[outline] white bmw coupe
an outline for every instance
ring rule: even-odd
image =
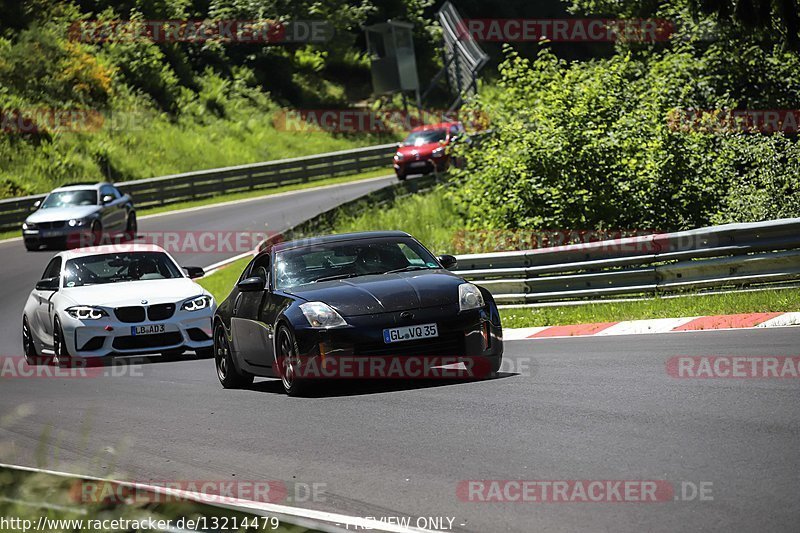
[[[192,280],[203,275],[202,268],[188,267],[184,271],[166,251],[155,245],[131,244],[123,246],[111,245],[65,251],[54,256],[26,302],[22,319],[24,355],[29,364],[52,363],[63,365],[77,359],[102,357],[112,355],[155,353],[170,357],[192,349],[199,357],[210,357],[213,351],[212,320],[216,305],[212,295]]]

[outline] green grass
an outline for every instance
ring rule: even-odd
[[[353,217],[342,217],[336,221],[334,233],[379,230],[401,230],[413,235],[436,254],[454,253],[454,237],[462,223],[453,203],[448,199],[446,187],[440,186],[431,192],[404,198],[389,207],[381,206],[372,208],[361,214]]]
[[[219,305],[228,295],[231,291],[239,276],[252,258],[248,257],[239,260],[204,278],[198,280],[198,283],[211,293]]]
[[[510,328],[560,325],[631,320],[764,312],[785,312],[800,311],[800,288],[719,294],[697,295],[669,298],[660,298],[629,302],[612,302],[582,305],[501,309],[503,327]]]
[[[0,198],[48,192],[55,187],[79,181],[109,180],[119,182],[199,170],[303,156],[368,146],[397,140],[391,135],[349,135],[315,132],[284,131],[272,121],[279,111],[266,111],[260,108],[244,106],[233,110],[225,117],[208,116],[173,119],[163,114],[143,111],[120,127],[104,127],[97,131],[61,133],[53,137],[52,141],[41,146],[25,143],[12,144],[6,139],[0,139]]]

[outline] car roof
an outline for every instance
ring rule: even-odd
[[[433,130],[447,129],[453,126],[461,123],[454,121],[452,122],[443,122],[435,124],[429,124],[416,127],[410,131],[414,132]]]
[[[85,183],[79,183],[67,185],[53,189],[54,190],[50,192],[57,192],[78,190],[97,189],[105,185],[112,185],[107,182],[87,182]]]
[[[95,246],[82,248],[78,248],[61,252],[56,256],[61,256],[65,261],[71,259],[82,257],[98,255],[118,253],[130,253],[157,252],[167,253],[162,247],[153,244],[133,243],[123,243],[125,244]]]
[[[300,239],[279,243],[272,246],[273,250],[278,251],[287,249],[318,245],[320,244],[343,241],[390,237],[411,237],[411,235],[402,231],[369,231],[367,232],[359,232],[328,235],[304,239]]]

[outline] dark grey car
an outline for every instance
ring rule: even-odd
[[[22,224],[22,233],[26,250],[37,250],[43,245],[60,247],[86,246],[99,243],[104,235],[123,235],[127,238],[134,238],[137,230],[136,215],[134,205],[130,196],[122,193],[110,183],[73,185],[57,188],[47,195],[44,200],[34,203],[35,210]]]

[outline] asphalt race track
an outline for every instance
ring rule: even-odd
[[[258,381],[248,390],[225,391],[218,384],[212,360],[146,361],[124,375],[74,379],[5,379],[0,382],[0,461],[139,481],[190,480],[281,480],[288,483],[324,484],[325,494],[316,501],[288,504],[360,516],[455,517],[455,529],[471,531],[681,531],[685,530],[794,531],[800,518],[800,379],[677,379],[666,374],[665,361],[676,355],[800,355],[800,328],[759,329],[507,342],[504,370],[497,379],[468,382],[343,382],[321,385],[311,398],[286,398],[277,380]],[[710,499],[648,503],[488,503],[460,501],[455,490],[462,480],[667,480],[679,495],[682,482],[711,487]],[[241,204],[144,220],[140,229],[256,229],[268,222],[276,231],[336,202],[390,182],[380,180]],[[51,253],[25,253],[20,241],[0,245],[3,263],[2,355],[20,355],[19,319],[24,299]],[[208,265],[219,257],[178,257],[182,264]]]
[[[393,175],[379,178],[285,193],[230,204],[162,214],[139,220],[139,232],[279,232],[306,220],[321,212],[389,185],[397,181]],[[0,312],[0,355],[20,355],[22,342],[21,325],[22,310],[30,292],[49,261],[56,251],[44,250],[27,253],[21,240],[0,243],[0,291],[4,304]],[[207,266],[239,254],[221,252],[203,253],[172,253],[181,266]]]

